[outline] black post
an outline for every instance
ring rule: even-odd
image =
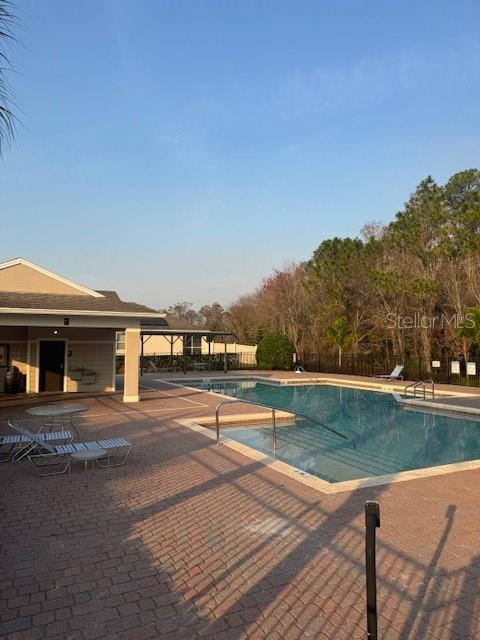
[[[378,640],[377,629],[377,604],[376,581],[376,528],[380,528],[380,510],[379,503],[374,501],[367,501],[365,504],[366,548],[366,584],[367,606],[367,640]]]
[[[144,337],[142,333],[141,335],[141,347],[140,366],[140,375],[142,378],[143,374],[143,370],[144,350]]]
[[[183,370],[184,376],[186,373],[186,354],[185,339],[185,335],[183,335],[182,338],[182,343],[183,361]]]

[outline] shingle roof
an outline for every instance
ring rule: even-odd
[[[45,310],[93,312],[133,313],[152,314],[153,317],[161,317],[159,313],[152,309],[140,304],[122,301],[115,292],[107,291],[100,291],[104,297],[96,297],[85,295],[71,295],[59,294],[14,292],[0,291],[0,308],[34,310]]]

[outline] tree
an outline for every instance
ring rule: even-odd
[[[308,262],[290,265],[276,271],[264,280],[255,292],[238,300],[227,311],[228,323],[234,322],[252,341],[272,330],[288,335],[299,354],[335,349],[341,361],[343,352],[382,354],[394,359],[422,358],[428,370],[434,353],[436,359],[461,353],[467,358],[474,342],[468,332],[456,330],[459,322],[469,308],[480,308],[480,170],[468,169],[455,174],[442,186],[429,176],[421,182],[389,225],[376,222],[366,223],[359,238],[333,238],[322,241]]]
[[[337,348],[338,350],[338,364],[340,368],[342,365],[342,354],[352,343],[354,336],[346,318],[341,317],[335,320],[330,326],[325,329],[325,336],[328,344]]]
[[[469,351],[473,344],[478,348],[480,345],[480,307],[471,307],[466,309],[465,318],[463,322],[456,330],[457,334],[466,341],[468,347],[464,352],[465,359],[468,359]]]
[[[309,306],[308,293],[305,286],[307,275],[304,264],[292,263],[279,270],[275,270],[272,276],[265,279],[257,292],[257,303],[263,323],[268,326],[288,336],[298,353],[300,352],[310,329]]]
[[[238,338],[239,342],[249,345],[256,345],[260,336],[266,331],[260,319],[260,315],[258,301],[258,297],[255,293],[253,294],[241,296],[236,302],[232,304],[224,314],[223,319],[225,328],[230,331]]]
[[[199,309],[198,313],[202,321],[203,326],[210,331],[222,331],[224,328],[223,318],[224,314],[224,308],[217,302],[215,302],[210,305],[204,305]]]
[[[190,302],[179,302],[166,309],[160,311],[166,314],[166,319],[170,327],[175,328],[183,328],[187,329],[202,328],[202,320],[197,311],[193,308],[193,304]]]
[[[387,244],[392,251],[398,250],[400,259],[396,266],[396,271],[401,273],[401,292],[408,299],[410,315],[418,313],[421,318],[433,319],[440,295],[439,278],[442,267],[445,263],[445,242],[448,238],[448,213],[444,204],[444,194],[442,188],[438,186],[430,175],[419,185],[406,204],[403,210],[397,214],[395,221],[389,225],[386,235]],[[421,352],[428,370],[430,367],[432,352],[432,331],[427,321],[419,329]],[[406,309],[404,315],[409,315]]]
[[[337,318],[344,317],[352,330],[351,346],[356,352],[361,343],[368,335],[372,327],[370,318],[371,304],[371,285],[368,275],[368,263],[374,242],[366,243],[357,238],[335,238],[321,243],[314,253],[307,266],[308,272],[307,286],[311,292],[314,311],[316,315],[317,325],[320,329],[332,325]]]
[[[466,209],[473,207],[478,208],[480,187],[480,170],[476,169],[468,169],[453,175],[446,184],[444,188],[444,197],[446,205],[454,212],[458,213]]]
[[[292,368],[293,362],[294,348],[287,335],[276,332],[268,332],[260,341],[258,345],[256,354],[258,366],[265,369],[279,370],[277,369],[289,370]]]
[[[13,40],[13,26],[15,22],[15,18],[11,11],[12,6],[9,0],[0,0],[0,155],[2,155],[6,146],[10,144],[13,138],[14,130],[15,118],[10,105],[10,93],[7,78],[7,74],[10,69],[10,62],[7,53],[7,43]]]

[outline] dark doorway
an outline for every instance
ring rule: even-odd
[[[40,341],[39,366],[39,391],[63,391],[64,379],[65,341],[58,340],[58,341]]]

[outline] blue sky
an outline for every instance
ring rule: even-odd
[[[16,0],[16,11],[23,23],[19,45],[13,50],[16,73],[10,77],[21,118],[14,147],[0,165],[2,259],[21,255],[92,287],[117,289],[122,297],[160,307],[185,299],[201,305],[216,300],[225,305],[254,288],[272,269],[292,260],[306,259],[324,238],[358,234],[365,221],[391,219],[423,176],[431,174],[441,183],[456,171],[480,165],[480,9],[477,2],[356,0],[320,1],[85,0],[81,2]]]

